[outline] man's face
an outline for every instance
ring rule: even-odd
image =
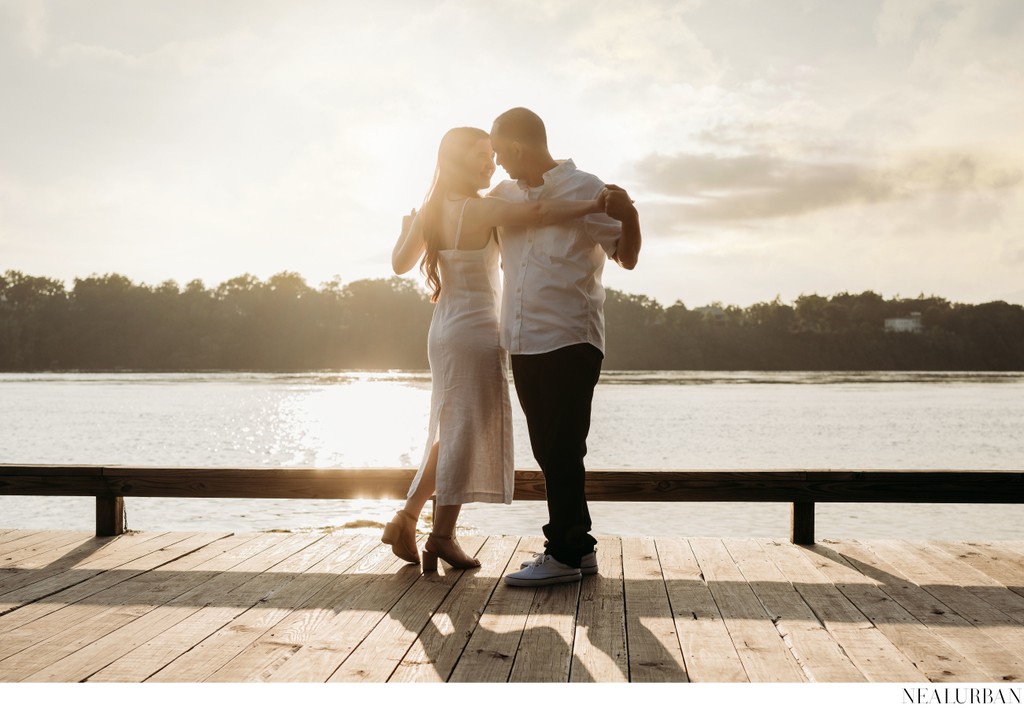
[[[522,152],[521,145],[517,142],[506,139],[492,132],[491,137],[491,144],[494,151],[496,163],[504,169],[511,179],[518,179],[521,177],[521,170]]]

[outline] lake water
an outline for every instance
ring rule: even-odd
[[[594,468],[675,469],[800,468],[919,469],[1024,469],[1024,373],[605,372],[596,391],[587,465]],[[415,467],[421,457],[429,408],[430,380],[427,372],[341,372],[290,374],[0,374],[0,462],[180,466]],[[350,528],[372,533],[401,505],[394,501],[314,500],[196,500],[127,498],[128,527],[137,530],[244,530]],[[816,530],[818,538],[867,538],[1024,539],[1024,509],[1016,505],[902,505],[818,504]],[[790,506],[780,503],[594,503],[595,534],[636,535],[787,537]],[[92,498],[0,497],[0,528],[93,528]],[[543,503],[518,501],[512,505],[467,504],[461,518],[467,532],[537,534],[547,517]],[[516,466],[534,469],[523,418],[513,395]]]

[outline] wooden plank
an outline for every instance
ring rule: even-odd
[[[45,549],[55,538],[73,533],[74,532],[48,531],[43,530],[13,539],[5,543],[0,544],[0,565],[7,567],[13,567],[26,554],[30,555],[41,546]]]
[[[480,568],[467,571],[452,569],[439,562],[439,573],[425,573],[416,580],[412,586],[380,620],[361,643],[356,647],[329,678],[329,682],[385,682],[399,665],[422,631],[426,628],[435,612],[458,582],[466,575],[480,574]],[[468,554],[476,556],[484,544],[485,537],[460,537],[460,544]]]
[[[998,544],[978,542],[940,543],[939,545],[965,563],[975,568],[1019,595],[1024,595],[1024,555],[1015,551],[1005,541]]]
[[[903,578],[887,573],[874,565],[877,561],[869,549],[854,542],[817,543],[814,550],[834,562],[818,566],[856,606],[933,682],[951,682],[992,681],[991,675],[952,645],[957,641],[932,622],[923,623],[918,615],[928,616],[932,609],[937,609],[937,604],[928,603],[926,607],[917,602],[911,602],[917,612],[912,612],[899,601],[906,591],[901,591],[901,585],[908,590],[914,585]]]
[[[24,529],[0,529],[0,544],[4,543],[36,533],[36,530]]]
[[[268,680],[276,682],[288,681],[321,682],[328,680],[341,664],[394,607],[421,575],[418,567],[393,558],[386,559],[382,572],[366,579],[358,592],[351,594],[345,603],[337,606],[337,615],[323,624],[312,638],[291,655],[280,669],[271,674]]]
[[[217,637],[245,640],[246,633],[232,630],[253,618],[291,588],[307,573],[312,577],[322,573],[350,539],[341,534],[332,534],[321,538],[248,583],[240,591],[245,594],[258,597],[253,607],[239,612],[240,608],[221,606],[204,607],[174,627],[139,645],[87,679],[91,682],[141,682],[180,657],[188,656],[195,660],[194,652],[209,652]],[[224,660],[232,658],[246,643],[237,643]]]
[[[529,651],[517,651],[508,681],[518,683],[564,683],[568,681],[573,654],[573,640],[575,632],[575,622],[578,610],[581,583],[574,582],[539,587],[534,594],[533,601],[524,625],[520,647],[528,647]]]
[[[281,672],[304,647],[313,660],[291,671],[313,677],[356,642],[332,677],[342,681],[469,680],[517,680],[550,681],[623,679],[628,662],[613,640],[594,640],[594,624],[607,622],[614,637],[626,607],[624,580],[615,579],[606,555],[617,553],[604,538],[600,545],[602,573],[579,584],[540,589],[507,588],[500,577],[541,545],[531,538],[514,553],[516,538],[488,539],[480,555],[495,562],[444,587],[427,588],[417,571],[411,583],[366,561],[353,582],[324,570],[335,560],[333,552],[300,543],[286,554],[287,534],[259,535],[265,546],[243,552],[244,536],[209,549],[214,534],[128,534],[96,547],[59,555],[59,546],[30,557],[48,575],[6,594],[10,598],[28,588],[53,588],[0,616],[0,681],[142,680],[193,655],[203,659],[205,642],[226,652],[204,652],[218,669],[255,648],[255,640],[276,630],[249,658],[260,657],[239,680],[303,680]],[[826,543],[803,548],[782,542],[733,540],[657,540],[652,551],[638,538],[634,567],[645,568],[656,557],[663,580],[651,579],[643,594],[663,585],[688,679],[704,681],[714,649],[708,645],[703,664],[693,616],[685,612],[719,612],[716,600],[749,593],[775,620],[797,658],[814,653],[805,667],[813,680],[829,680],[814,667],[827,664],[797,624],[819,622],[810,634],[827,632],[868,680],[894,682],[945,681],[968,682],[1019,681],[1022,650],[1018,598],[994,573],[1013,583],[1021,555],[1013,544],[910,543],[891,541]],[[707,626],[728,630],[752,616],[733,598]],[[735,656],[714,666],[720,680],[745,680],[747,674],[722,679],[743,663],[739,650],[725,637]],[[370,536],[362,542],[394,566],[388,550]],[[512,658],[479,657],[479,652],[511,646]],[[609,604],[586,599],[589,583],[596,598],[606,591]],[[487,618],[487,631],[474,620],[479,612]],[[579,608],[574,607],[571,588],[579,588]],[[555,656],[548,668],[534,657]],[[312,611],[300,620],[295,613],[303,606]],[[232,549],[243,559],[229,566]],[[46,662],[27,675],[25,671],[45,657]],[[621,587],[618,605],[613,595],[616,582]],[[304,623],[324,609],[325,617]],[[634,568],[636,580],[648,577]]]
[[[74,567],[81,561],[92,557],[110,543],[112,539],[99,539],[89,534],[83,537],[77,538],[68,544],[54,548],[22,561],[14,568],[7,568],[0,571],[0,604],[4,595],[17,589],[30,585]]]
[[[761,545],[777,567],[784,573],[819,620],[842,647],[853,663],[868,681],[894,683],[919,683],[927,681],[927,677],[844,595],[818,568],[818,564],[829,563],[815,554],[813,548],[805,550],[788,543],[766,540],[762,540]]]
[[[597,554],[599,569],[598,574],[583,576],[580,588],[579,606],[573,643],[573,658],[569,680],[574,683],[585,682],[611,683],[629,681],[629,672],[626,639],[622,544],[621,539],[613,537],[598,537]]]
[[[175,597],[196,584],[206,581],[270,544],[266,535],[247,535],[226,538],[208,545],[161,568],[120,583],[91,597],[89,602],[67,606],[7,633],[2,653],[7,656],[0,663],[0,680],[21,680],[148,612],[152,604]]]
[[[448,680],[477,627],[478,618],[485,613],[489,599],[511,564],[510,560],[519,543],[518,537],[501,536],[488,538],[480,553],[481,569],[461,576],[429,620],[390,677],[388,682],[439,682]]]
[[[623,568],[629,676],[630,682],[684,682],[688,680],[680,644],[654,538],[630,538],[623,540]]]
[[[169,599],[165,596],[156,600],[148,611],[135,620],[111,632],[29,676],[27,680],[34,682],[81,682],[133,649],[203,612],[218,628],[262,600],[278,586],[285,584],[298,574],[290,570],[288,563],[297,559],[300,570],[313,562],[303,550],[315,545],[322,537],[314,534],[267,534],[276,542],[207,581],[190,588],[187,592]]]
[[[802,682],[808,680],[756,596],[739,571],[720,540],[712,539],[692,539],[691,545],[712,594],[719,608],[748,677],[755,682]]]
[[[689,680],[695,682],[744,682],[748,680],[746,673],[715,600],[705,581],[703,574],[688,542],[683,539],[658,539],[656,543],[669,598]]]
[[[225,533],[187,533],[128,534],[110,541],[90,559],[71,569],[65,569],[30,584],[7,593],[0,598],[0,633],[5,633],[93,595],[145,572],[195,551],[204,546],[231,534]]]
[[[502,581],[497,583],[489,601],[459,660],[449,678],[449,682],[461,683],[470,682],[508,682],[530,611],[537,593],[537,588],[509,586]],[[503,574],[518,570],[521,563],[532,558],[532,553],[543,545],[543,539],[536,537],[523,537],[508,562]]]
[[[1007,550],[1011,550],[1019,556],[1024,557],[1024,541],[1013,539],[1001,541],[1001,545],[1005,546]]]
[[[325,681],[359,641],[373,628],[362,623],[372,614],[377,616],[390,607],[419,576],[419,568],[395,558],[389,547],[376,543],[369,554],[294,611],[253,643],[244,651],[208,677],[208,681]]]
[[[785,575],[769,558],[757,540],[750,539],[725,539],[725,545],[740,571],[770,617],[803,671],[813,682],[863,682],[865,678],[833,636],[828,632]]]
[[[870,542],[870,548],[876,555],[872,564],[879,570],[906,578],[912,585],[899,584],[886,592],[898,593],[901,603],[923,622],[941,627],[949,643],[976,662],[991,676],[990,680],[1012,681],[1024,676],[1024,664],[1019,657],[1022,646],[1020,629],[1012,619],[963,588],[950,586],[941,569],[934,568],[937,559],[907,542],[879,540]],[[922,594],[926,594],[937,602],[935,606]],[[1007,625],[1015,625],[1011,631],[1006,631]]]
[[[967,591],[1001,613],[993,617],[990,622],[1003,622],[1008,619],[1013,624],[1024,624],[1024,597],[1012,591],[999,581],[963,560],[948,544],[931,543],[917,549],[926,555],[933,565],[933,570],[940,571],[943,584],[957,586]]]
[[[91,533],[79,531],[48,532],[47,536],[21,548],[14,549],[0,556],[0,560],[5,570],[16,571],[22,573],[37,569],[58,560],[64,555],[79,547],[94,548],[99,546]],[[0,577],[6,579],[6,574]]]
[[[234,660],[237,675],[245,676],[254,675],[258,671],[237,658],[299,608],[304,607],[310,599],[338,585],[339,575],[345,572],[371,548],[379,548],[380,544],[377,538],[366,535],[335,534],[333,539],[334,549],[328,556],[258,605],[244,612],[220,629],[183,653],[173,636],[166,641],[166,646],[158,645],[148,650],[156,656],[148,657],[144,648],[128,656],[121,666],[112,666],[89,679],[107,681],[134,680],[142,674],[142,679],[158,682],[202,682]]]

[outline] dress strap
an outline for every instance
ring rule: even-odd
[[[454,249],[458,249],[462,226],[465,209],[469,201],[468,197],[463,203],[460,213],[457,225],[454,244]]]

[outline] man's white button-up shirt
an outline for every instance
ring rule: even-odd
[[[603,214],[592,214],[580,219],[538,227],[502,227],[500,237],[504,282],[501,312],[501,345],[512,354],[541,354],[578,343],[590,343],[604,353],[604,290],[601,277],[606,259],[614,255],[621,235],[621,223]],[[572,160],[565,160],[546,173],[542,186],[531,188],[523,181],[503,181],[489,195],[512,201],[533,201],[543,199],[566,199],[587,200],[596,198],[605,184],[595,176],[578,170]]]

